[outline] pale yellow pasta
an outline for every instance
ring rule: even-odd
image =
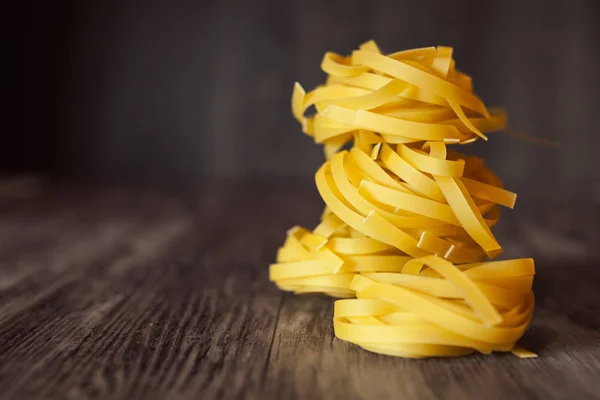
[[[296,82],[292,97],[292,111],[305,133],[324,145],[326,160],[315,175],[316,186],[326,206],[320,222],[312,231],[299,227],[291,228],[269,271],[270,278],[280,289],[297,293],[323,293],[344,299],[335,303],[334,326],[336,336],[374,352],[410,358],[465,355],[474,352],[511,351],[519,357],[531,357],[535,354],[514,345],[529,325],[533,311],[532,281],[535,271],[532,259],[490,261],[503,251],[491,230],[499,218],[499,206],[514,208],[517,195],[505,189],[501,181],[480,158],[449,150],[447,145],[463,145],[505,128],[507,115],[501,110],[486,107],[473,91],[471,78],[456,69],[451,48],[439,46],[383,54],[375,42],[369,41],[347,57],[330,52],[325,54],[321,66],[328,75],[327,83],[308,93]],[[305,116],[311,106],[317,111],[313,116]],[[347,142],[353,143],[349,150],[343,150]]]

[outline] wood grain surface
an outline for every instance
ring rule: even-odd
[[[206,177],[234,178],[261,177],[311,177],[322,162],[322,152],[302,131],[290,112],[290,97],[296,80],[308,91],[326,80],[319,66],[326,50],[347,54],[368,39],[375,39],[386,52],[435,45],[453,46],[457,67],[474,78],[475,91],[488,105],[507,108],[510,130],[560,142],[561,151],[529,145],[506,135],[492,135],[488,143],[481,141],[468,148],[482,157],[513,191],[536,186],[536,190],[552,187],[600,202],[600,168],[596,150],[600,145],[596,112],[600,103],[600,2],[596,0],[491,0],[251,0],[212,1],[208,0],[19,0],[25,11],[17,27],[5,29],[23,54],[23,67],[17,64],[17,99],[23,98],[23,113],[14,115],[15,134],[8,135],[0,149],[0,165],[58,169],[62,172],[154,181],[178,179],[192,183]]]
[[[295,296],[280,292],[268,281],[267,270],[286,229],[294,224],[315,225],[322,204],[313,186],[232,186],[185,192],[63,185],[48,185],[40,192],[17,198],[0,193],[0,399],[69,399],[92,398],[115,399],[305,399],[472,399],[486,398],[497,399],[600,399],[600,208],[584,204],[522,204],[504,215],[497,231],[507,257],[536,256],[537,275],[534,288],[537,298],[534,322],[521,344],[539,354],[539,358],[523,360],[507,354],[476,355],[455,359],[408,360],[373,354],[335,338],[332,327],[333,299],[314,295]]]

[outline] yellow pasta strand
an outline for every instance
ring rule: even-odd
[[[269,277],[280,289],[297,293],[324,293],[334,297],[348,298],[335,302],[334,327],[336,336],[373,352],[411,358],[466,355],[476,351],[487,354],[496,351],[509,351],[522,358],[535,357],[533,353],[514,345],[530,323],[534,305],[532,287],[535,271],[533,259],[490,261],[503,251],[491,230],[499,218],[499,206],[514,208],[517,194],[504,189],[501,180],[478,158],[447,149],[447,145],[464,145],[486,137],[487,133],[506,129],[506,116],[503,110],[486,107],[474,92],[471,78],[456,69],[452,49],[444,46],[406,50],[386,55],[373,40],[363,44],[349,56],[327,52],[320,66],[328,76],[326,84],[307,93],[297,82],[292,93],[292,111],[305,133],[324,145],[326,160],[316,174],[316,186],[326,206],[320,222],[312,231],[299,227],[292,227],[269,270]],[[347,142],[352,142],[351,150],[342,150]],[[305,115],[312,106],[316,110],[313,115]]]

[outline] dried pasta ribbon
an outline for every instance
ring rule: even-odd
[[[412,358],[461,355],[473,352],[512,351],[517,355],[527,357],[533,354],[519,348],[515,349],[515,343],[522,335],[529,324],[533,310],[533,295],[531,288],[534,267],[532,259],[521,259],[506,261],[469,264],[460,268],[438,257],[428,256],[406,262],[401,272],[387,272],[365,273],[356,276],[350,285],[356,292],[357,299],[341,300],[335,303],[334,326],[336,336],[374,352]]]
[[[339,275],[357,273],[355,259],[348,258],[358,254],[370,256],[369,260],[378,260],[380,267],[389,262],[430,255],[436,255],[454,263],[480,262],[486,258],[486,252],[478,243],[478,230],[472,236],[464,227],[461,219],[436,182],[437,177],[424,172],[436,168],[438,173],[449,175],[465,171],[469,177],[459,176],[455,179],[468,179],[472,194],[467,190],[465,194],[475,206],[468,211],[481,218],[480,230],[485,230],[497,220],[497,204],[514,206],[514,194],[497,186],[499,181],[488,169],[477,159],[453,153],[454,160],[442,160],[428,156],[422,150],[406,148],[412,153],[403,152],[404,144],[394,150],[387,144],[377,143],[371,147],[370,155],[356,147],[349,151],[337,152],[316,174],[317,187],[330,212],[324,215],[320,224],[311,232],[301,228],[292,229],[278,254],[277,263],[271,266],[271,278],[282,289],[298,292],[323,292],[341,296],[351,296],[350,277]],[[404,181],[386,166],[395,162],[417,179]],[[417,162],[405,154],[414,154],[424,158]],[[477,169],[464,167],[477,161]],[[434,143],[439,147],[446,149],[443,143]],[[423,193],[432,193],[429,198]]]
[[[456,69],[451,48],[442,46],[407,50],[385,55],[374,41],[368,41],[347,57],[331,52],[325,54],[320,68],[328,74],[327,83],[308,93],[296,82],[292,96],[292,111],[305,133],[324,145],[326,161],[315,174],[316,186],[326,206],[319,224],[312,231],[299,227],[291,228],[269,271],[270,278],[280,289],[297,293],[323,293],[344,299],[335,303],[334,326],[336,336],[374,352],[412,358],[465,355],[474,352],[511,351],[519,357],[531,357],[536,355],[515,345],[529,324],[533,310],[532,282],[535,271],[532,259],[490,261],[503,251],[491,230],[500,217],[500,206],[514,208],[517,194],[504,189],[501,181],[480,158],[447,149],[447,145],[471,143],[506,127],[506,115],[502,110],[486,107],[474,92],[471,78]],[[317,111],[313,116],[305,116],[311,106]],[[349,141],[353,144],[349,150],[342,150]]]
[[[322,292],[335,297],[352,297],[355,293],[350,287],[353,278],[357,273],[378,271],[399,272],[410,258],[392,247],[376,240],[366,237],[346,225],[332,212],[323,217],[322,222],[311,232],[299,227],[289,229],[286,241],[277,254],[277,263],[271,265],[269,275],[279,288],[297,293],[309,293]]]
[[[348,57],[329,52],[325,54],[321,66],[328,75],[327,83],[308,93],[296,82],[292,99],[292,111],[297,120],[302,123],[303,131],[330,149],[329,154],[351,139],[347,134],[357,131],[375,132],[389,143],[409,143],[423,141],[439,141],[447,143],[470,143],[479,138],[487,139],[486,133],[505,129],[507,117],[502,110],[488,109],[473,91],[471,78],[456,70],[451,48],[445,47],[416,49],[384,55],[375,43],[371,41],[366,43]],[[313,116],[305,116],[305,111],[313,105],[318,112]]]

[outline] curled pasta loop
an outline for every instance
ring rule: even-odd
[[[379,152],[370,151],[371,155],[356,147],[336,153],[319,171],[316,177],[317,187],[330,212],[324,216],[321,223],[312,232],[299,228],[292,230],[278,254],[278,263],[271,266],[272,278],[280,287],[297,292],[322,292],[352,295],[349,285],[350,278],[332,277],[339,273],[358,273],[351,268],[346,268],[349,255],[361,254],[367,255],[383,264],[411,257],[435,255],[454,263],[480,262],[486,258],[486,251],[478,243],[489,239],[478,236],[497,220],[497,205],[514,206],[514,194],[498,186],[498,180],[491,172],[481,173],[486,167],[477,159],[453,153],[451,159],[439,159],[431,156],[421,149],[398,145],[396,150],[386,144],[377,143],[369,149],[381,148]],[[473,230],[466,229],[462,222],[464,209],[453,207],[455,199],[451,197],[468,196],[473,207],[468,210],[480,224]],[[445,178],[468,182],[465,193],[444,192],[436,180],[442,177],[428,173],[435,167]],[[444,143],[435,143],[424,148],[440,147],[444,157],[446,153]],[[467,175],[453,177],[456,168]],[[325,279],[329,279],[333,289],[326,289]],[[296,277],[289,271],[300,269]],[[474,162],[478,164],[476,169],[469,166]],[[412,159],[408,153],[422,158]],[[302,278],[295,281],[283,281],[294,278]],[[287,271],[285,275],[278,274],[283,270]]]
[[[526,259],[468,264],[460,268],[434,255],[407,261],[400,272],[361,273],[354,278],[350,287],[355,290],[357,299],[336,301],[334,315],[334,327],[336,336],[375,352],[413,358],[462,355],[477,351],[488,354],[493,351],[513,351],[516,342],[523,334],[531,319],[534,301],[531,285],[534,272],[533,260]],[[525,350],[519,348],[514,351],[519,356],[531,356]]]
[[[438,141],[446,143],[470,143],[480,138],[487,140],[485,133],[504,130],[506,125],[506,114],[501,110],[487,108],[473,90],[471,78],[456,69],[451,48],[441,46],[424,48],[384,55],[373,41],[366,43],[347,57],[329,52],[325,54],[320,68],[329,75],[326,83],[307,94],[299,83],[295,83],[292,99],[293,114],[303,127],[303,131],[314,138],[316,142],[339,148],[351,139],[344,134],[356,131],[376,132],[389,143],[410,143],[428,141]],[[304,116],[306,112],[313,105],[318,113],[312,116]]]

